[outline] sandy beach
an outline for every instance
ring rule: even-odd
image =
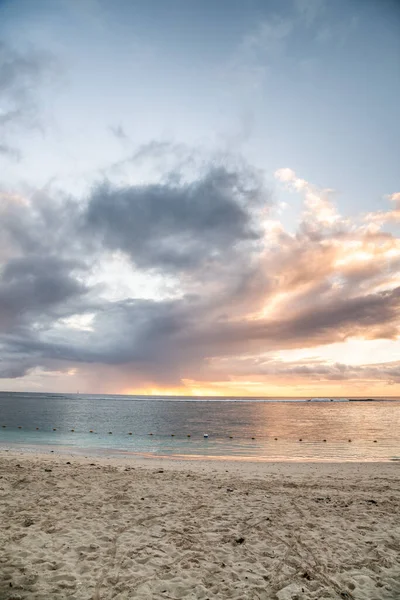
[[[2,451],[0,457],[0,600],[73,598],[77,600],[214,598],[295,600],[316,599],[394,600],[400,598],[400,536],[399,511],[400,463],[339,464],[251,463],[226,461],[198,461],[88,458],[62,455],[32,455]]]

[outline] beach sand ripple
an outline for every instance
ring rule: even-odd
[[[71,600],[179,599],[188,598],[204,600],[212,598],[298,600],[312,599],[391,600],[400,599],[400,533],[399,508],[400,472],[398,464],[384,465],[254,465],[158,461],[116,463],[104,460],[54,456],[48,458],[1,453],[0,467],[0,600],[36,599]]]

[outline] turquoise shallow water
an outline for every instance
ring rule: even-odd
[[[275,400],[199,399],[147,398],[141,397],[3,393],[0,395],[0,446],[4,448],[22,448],[26,450],[65,451],[95,455],[139,454],[161,456],[206,457],[293,461],[299,460],[322,461],[390,461],[400,456],[400,400],[369,402],[308,402],[298,399]]]

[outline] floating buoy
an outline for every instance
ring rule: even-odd
[[[90,430],[90,433],[93,433],[93,430]]]
[[[128,435],[132,435],[132,432],[129,432]]]
[[[73,432],[76,430],[72,429],[69,431]]]
[[[204,436],[203,437],[207,439],[209,437],[208,434],[204,434]]]
[[[154,433],[149,433],[150,436],[154,435],[152,434]]]
[[[176,434],[171,434],[171,437],[174,437],[175,435]]]
[[[189,438],[192,436],[189,434],[186,436]]]
[[[56,428],[53,428],[53,431],[56,431]]]

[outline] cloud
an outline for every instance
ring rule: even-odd
[[[21,155],[20,151],[13,147],[5,144],[0,144],[0,155],[2,155],[15,160],[20,160],[21,156]]]
[[[97,297],[98,285],[88,286],[92,268],[107,252],[116,250],[130,257],[133,269],[171,271],[185,274],[190,280],[196,270],[204,269],[201,279],[210,290],[237,286],[252,246],[261,238],[251,211],[267,206],[270,198],[253,171],[235,171],[211,166],[192,181],[168,182],[160,184],[116,187],[109,183],[95,188],[85,203],[62,195],[52,197],[50,189],[37,191],[27,198],[3,193],[1,232],[6,244],[0,283],[0,304],[3,356],[10,368],[3,369],[4,373],[25,373],[29,366],[46,368],[50,363],[129,364],[131,371],[152,374],[156,366],[161,378],[179,378],[179,364],[189,363],[191,356],[199,358],[195,345],[188,341],[180,347],[179,358],[173,350],[174,336],[185,338],[212,305],[207,299],[196,299],[202,283],[196,280],[193,285],[178,282],[180,299],[175,301],[147,301],[129,298],[122,302],[110,302]],[[66,318],[85,314],[94,310],[92,327],[86,332],[66,326]],[[15,368],[14,358],[21,355],[21,370]],[[235,268],[231,265],[236,255]]]
[[[245,33],[229,59],[221,70],[223,79],[235,87],[236,95],[250,95],[254,100],[254,93],[262,89],[262,85],[276,72],[282,78],[283,66],[287,61],[295,61],[298,66],[309,61],[309,57],[299,53],[300,47],[297,42],[299,35],[310,38],[310,28],[314,27],[324,14],[326,6],[325,0],[293,0],[291,6],[285,5],[283,11],[278,2],[276,7],[266,6],[263,15],[249,31]],[[326,33],[326,24],[322,28]]]
[[[274,352],[295,348],[309,348],[357,338],[366,340],[393,339],[400,335],[400,239],[363,219],[344,220],[332,201],[333,190],[318,188],[287,168],[276,171],[276,181],[303,197],[303,209],[296,231],[289,233],[274,215],[275,207],[259,173],[241,162],[200,167],[190,175],[175,169],[152,184],[118,184],[108,181],[93,188],[85,198],[73,198],[53,191],[51,186],[26,197],[3,192],[0,197],[1,219],[0,324],[1,376],[18,378],[35,369],[64,371],[73,369],[98,386],[100,371],[124,385],[183,386],[185,381],[230,380],[247,368],[249,376],[284,376],[286,368],[273,359]],[[129,266],[126,277],[171,275],[172,295],[141,298],[134,292],[115,301],[102,293],[106,283],[94,276],[99,266],[116,253],[122,255]],[[292,365],[291,378],[336,380],[346,375],[346,366],[303,364]],[[395,379],[395,366],[382,370],[389,382]],[[150,145],[145,154],[151,156]]]
[[[275,178],[287,185],[287,187],[293,191],[300,192],[304,195],[305,202],[306,216],[308,222],[308,226],[315,225],[319,226],[324,225],[332,225],[342,221],[334,205],[330,199],[333,190],[329,189],[320,190],[305,180],[296,176],[296,174],[292,169],[286,168],[282,168],[275,171]]]
[[[265,80],[271,68],[285,53],[288,40],[294,28],[294,23],[292,19],[283,18],[274,14],[259,24],[244,36],[230,59],[223,69],[223,78],[231,82],[236,87],[246,94],[252,94],[260,88]]]
[[[400,192],[396,192],[398,193],[391,194],[389,197],[390,200],[395,204],[395,208],[396,210],[400,210]]]
[[[326,0],[294,0],[294,5],[295,9],[302,20],[309,26],[313,24],[323,14],[326,7]]]
[[[395,223],[400,222],[400,192],[391,194],[387,198],[392,202],[394,206],[391,210],[387,211],[380,211],[372,213],[368,213],[365,217],[366,221],[380,225],[387,223]]]
[[[238,252],[243,244],[258,240],[261,234],[251,216],[251,207],[256,208],[262,198],[267,199],[260,183],[251,172],[240,174],[221,167],[211,169],[194,181],[189,182],[115,187],[107,182],[94,190],[89,200],[84,226],[87,234],[100,240],[103,245],[112,250],[121,250],[127,253],[138,268],[158,268],[176,270],[188,270],[223,259],[230,260]]]
[[[236,380],[252,377],[256,381],[260,383],[276,380],[281,382],[286,381],[287,385],[300,384],[307,382],[337,382],[341,383],[359,381],[366,383],[384,382],[386,384],[400,383],[400,361],[396,360],[390,362],[361,365],[349,365],[341,362],[325,361],[316,359],[312,360],[285,361],[272,358],[260,360],[255,357],[246,359],[230,363],[230,367],[234,366]]]
[[[24,360],[20,354],[13,357],[12,356],[4,358],[4,354],[0,359],[0,379],[11,379],[20,378],[26,375],[33,366],[34,366],[35,362],[34,360]],[[0,349],[2,349],[0,345]]]
[[[7,141],[20,128],[34,128],[40,126],[39,112],[36,101],[36,90],[47,74],[53,71],[53,62],[48,54],[32,51],[24,53],[17,51],[9,45],[0,40],[0,137],[2,141],[0,148],[0,154],[4,157],[15,159],[20,159],[20,151]]]
[[[128,136],[125,131],[121,125],[116,125],[118,126],[110,126],[110,128],[109,128],[111,132],[115,137],[121,141],[125,142],[129,139]]]
[[[80,265],[76,262],[63,260],[56,257],[27,256],[22,258],[11,259],[2,269],[0,280],[0,330],[7,331],[16,326],[20,327],[25,322],[26,318],[40,319],[44,316],[47,320],[63,314],[65,309],[68,315],[71,308],[63,309],[73,299],[86,293],[86,286],[73,277],[72,272],[79,269]]]

